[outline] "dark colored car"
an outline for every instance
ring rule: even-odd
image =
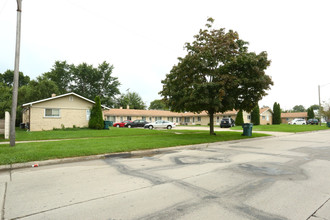
[[[113,127],[119,127],[117,128],[122,127],[123,127],[128,123],[133,122],[129,120],[124,120],[126,121],[115,123],[114,122]]]
[[[225,118],[221,120],[220,126],[221,128],[228,127],[226,128],[231,127],[235,126],[235,121],[231,118]]]
[[[136,121],[126,123],[125,126],[126,127],[130,128],[133,127],[143,127],[147,124],[150,123],[144,120],[134,120]]]
[[[318,119],[309,119],[307,122],[307,124],[316,125],[318,125],[319,122]]]

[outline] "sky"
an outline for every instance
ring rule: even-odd
[[[153,100],[162,98],[158,94],[162,89],[162,81],[178,61],[177,58],[185,56],[184,43],[193,41],[193,36],[205,27],[207,18],[211,17],[215,19],[213,27],[237,31],[241,39],[249,42],[249,51],[259,53],[265,50],[272,63],[265,73],[271,76],[274,84],[263,99],[259,102],[259,106],[268,106],[272,108],[274,102],[280,103],[282,109],[288,110],[297,105],[302,105],[306,108],[318,103],[318,84],[321,88],[321,102],[330,102],[330,23],[330,0],[267,0],[237,0],[233,1],[225,0],[169,0],[163,1],[141,0],[137,1],[131,0],[116,1],[110,0],[22,0],[22,18],[20,71],[34,79],[44,73],[49,71],[57,60],[77,65],[84,62],[96,67],[104,61],[114,66],[113,74],[121,82],[120,91],[124,93],[128,90],[139,94],[147,105]],[[15,0],[0,0],[0,74],[9,69],[14,69],[17,7]]]

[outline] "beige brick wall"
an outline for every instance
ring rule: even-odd
[[[31,112],[31,116],[30,131],[51,130],[54,128],[61,128],[63,124],[66,128],[75,126],[78,127],[88,127],[88,121],[86,116],[87,114],[87,110],[91,109],[93,104],[75,96],[66,96],[64,97],[47,101],[35,104],[32,105]],[[60,117],[45,117],[45,108],[51,108],[60,109]]]
[[[272,113],[268,111],[264,112],[260,117],[260,123],[261,125],[265,125],[270,124],[271,126],[272,122]]]

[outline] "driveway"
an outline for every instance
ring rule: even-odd
[[[22,169],[0,172],[0,197],[1,219],[108,219],[112,220],[127,219],[263,219],[271,220],[282,219],[312,220],[330,219],[330,130],[266,138],[197,145],[189,147],[171,148],[158,154],[148,154],[133,158],[112,158]]]

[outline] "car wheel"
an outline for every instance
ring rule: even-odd
[[[115,126],[118,128],[121,126],[118,124]]]
[[[147,128],[152,129],[153,129],[153,126],[151,125]]]
[[[167,128],[168,129],[172,129],[172,126],[168,125]]]
[[[129,128],[131,128],[131,125],[126,126]]]

